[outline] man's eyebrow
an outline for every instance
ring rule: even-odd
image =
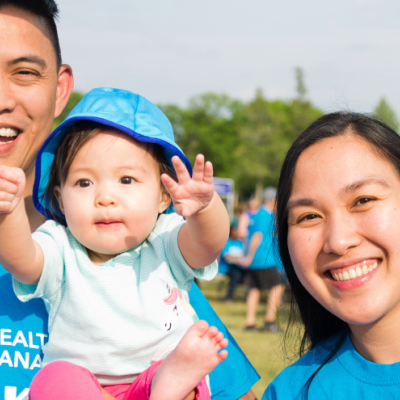
[[[47,64],[45,60],[40,57],[32,55],[33,56],[23,56],[8,62],[8,65],[11,66],[21,63],[25,62],[26,63],[30,63],[38,65],[42,68],[45,69],[47,66]]]
[[[384,187],[385,188],[390,189],[390,185],[382,178],[373,176],[368,178],[357,181],[347,186],[342,190],[343,194],[347,194],[355,191],[363,187],[364,186],[371,184],[377,184]]]

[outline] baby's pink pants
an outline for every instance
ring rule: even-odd
[[[39,371],[32,381],[29,396],[29,400],[103,400],[100,384],[94,375],[87,369],[65,361],[56,361],[47,365]],[[109,385],[103,387],[106,391],[119,400],[148,400],[150,396],[152,380],[158,368],[162,361],[153,364],[136,378],[134,382],[130,384]],[[205,379],[203,379],[196,388],[196,400],[210,400],[210,394]]]

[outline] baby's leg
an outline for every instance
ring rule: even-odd
[[[87,369],[65,361],[56,361],[47,365],[38,372],[34,378],[31,384],[29,395],[29,400],[103,400],[100,384],[91,372]]]
[[[228,341],[223,338],[223,334],[214,327],[209,327],[206,321],[197,321],[189,330],[182,339],[174,350],[162,363],[156,373],[152,381],[150,400],[182,400],[186,399],[206,375],[210,373],[217,365],[227,357],[227,350],[219,351],[227,346]]]

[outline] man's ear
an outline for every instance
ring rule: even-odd
[[[162,190],[161,193],[159,206],[158,213],[160,214],[164,212],[169,206],[171,203],[171,199],[169,195],[166,191],[167,190]]]
[[[56,186],[54,189],[54,192],[59,205],[60,209],[61,210],[63,214],[65,214],[64,209],[64,208],[61,195],[61,191],[60,186]]]
[[[66,64],[60,66],[58,75],[57,90],[56,94],[55,107],[55,113],[54,118],[58,117],[61,113],[66,105],[68,101],[73,88],[74,82],[72,70],[70,66]]]

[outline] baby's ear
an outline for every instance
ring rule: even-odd
[[[60,209],[63,214],[65,214],[64,209],[64,208],[61,195],[61,191],[60,186],[56,186],[54,189],[54,193],[59,205]]]
[[[167,191],[164,189],[165,190],[161,190],[161,193],[159,206],[158,213],[160,214],[164,212],[169,206],[171,203],[171,199]]]

